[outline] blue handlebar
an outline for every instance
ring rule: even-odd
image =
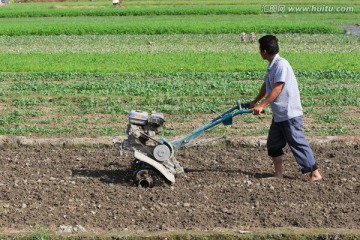
[[[161,138],[161,141],[165,142],[172,145],[174,149],[176,149],[180,148],[188,143],[194,139],[202,135],[205,131],[214,127],[222,123],[225,125],[231,125],[232,123],[232,118],[235,116],[240,115],[246,113],[252,113],[251,109],[244,110],[241,108],[247,108],[251,105],[247,104],[241,104],[238,102],[237,106],[231,108],[222,114],[216,117],[208,122],[202,126],[196,129],[184,137],[181,138],[170,142],[163,138]],[[233,111],[238,110],[235,112]]]

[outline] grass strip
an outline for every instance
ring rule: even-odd
[[[253,71],[261,71],[265,69],[267,64],[260,57],[258,53],[207,53],[175,52],[173,53],[110,53],[106,54],[92,53],[83,53],[73,54],[69,53],[59,54],[32,53],[34,54],[0,54],[0,71],[5,72],[111,72],[193,72],[230,72]],[[360,65],[358,60],[360,57],[360,53],[321,53],[321,57],[316,53],[281,53],[292,64],[294,69],[306,71],[337,70],[360,71]]]
[[[140,35],[63,35],[37,36],[33,35],[11,36],[0,36],[0,53],[45,53],[49,54],[70,53],[139,53],[155,53],[192,52],[196,53],[201,52],[234,52],[239,53],[246,52],[253,53],[258,52],[258,41],[251,43],[249,33],[247,43],[241,42],[239,34],[172,34],[149,35],[144,34]],[[360,38],[353,35],[325,34],[277,34],[280,44],[281,52],[291,52],[302,53],[306,52],[315,53],[331,52],[338,53],[359,53]],[[257,33],[256,40],[263,35]]]

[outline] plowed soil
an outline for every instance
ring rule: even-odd
[[[251,144],[241,141],[229,140],[223,143],[200,145],[176,151],[177,159],[185,169],[185,173],[176,176],[176,182],[171,185],[166,184],[146,189],[133,185],[131,165],[134,156],[130,153],[122,157],[115,156],[115,150],[111,145],[99,147],[79,146],[2,146],[0,150],[0,229],[28,229],[36,224],[57,230],[61,225],[72,226],[80,225],[88,231],[121,231],[196,230],[269,228],[278,227],[339,228],[360,229],[360,181],[359,172],[360,158],[358,141],[335,141],[324,144],[316,143],[311,144],[324,179],[315,183],[308,182],[308,175],[301,175],[289,149],[286,153],[284,167],[286,177],[282,180],[270,180],[266,178],[272,175],[273,167],[263,144]]]

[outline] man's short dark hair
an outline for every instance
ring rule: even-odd
[[[279,51],[278,39],[275,36],[271,35],[265,35],[259,39],[260,48],[263,52],[264,49],[270,55],[274,55],[278,53]]]

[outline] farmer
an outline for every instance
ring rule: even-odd
[[[310,181],[317,181],[323,179],[317,167],[315,158],[311,149],[303,134],[302,128],[303,122],[302,117],[303,113],[302,109],[297,81],[292,68],[287,60],[279,56],[279,52],[278,39],[272,35],[265,35],[259,39],[259,46],[260,54],[265,61],[266,59],[269,63],[263,83],[258,94],[254,100],[250,102],[250,107],[253,108],[253,114],[258,115],[269,103],[273,114],[272,122],[269,130],[267,144],[268,155],[272,158],[275,170],[274,177],[281,179],[283,176],[282,168],[283,156],[283,148],[288,144],[303,174],[308,173]],[[257,103],[262,99],[261,103]]]

